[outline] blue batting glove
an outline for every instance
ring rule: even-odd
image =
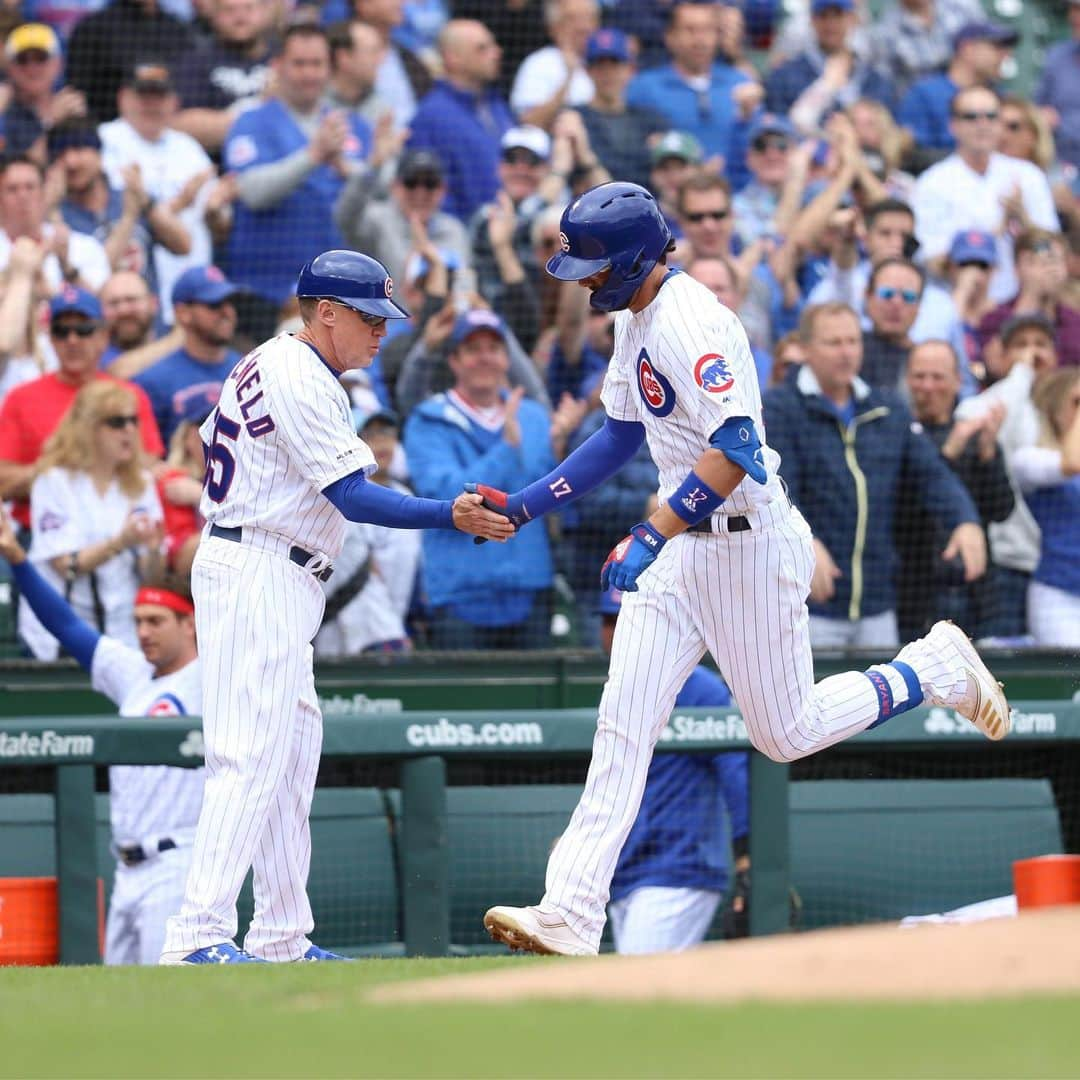
[[[632,527],[629,534],[608,555],[601,572],[601,587],[604,591],[612,587],[624,592],[638,591],[637,579],[655,560],[666,542],[666,538],[648,523],[644,522]]]

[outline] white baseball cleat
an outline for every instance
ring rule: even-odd
[[[519,907],[497,906],[488,910],[484,917],[484,925],[493,940],[505,944],[512,950],[544,955],[586,956],[597,955],[598,949],[590,946],[575,933],[558,913],[545,911],[537,907]]]
[[[989,739],[1000,740],[1008,734],[1012,725],[1011,710],[1006,699],[1003,686],[993,676],[967,636],[960,628],[950,621],[938,621],[919,643],[964,676],[945,693],[935,693],[933,687],[927,691],[926,700],[930,704],[951,708],[968,720]]]

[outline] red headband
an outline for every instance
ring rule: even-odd
[[[143,587],[138,590],[135,600],[135,605],[149,604],[166,607],[180,614],[194,615],[194,608],[193,603],[177,593],[167,589]]]

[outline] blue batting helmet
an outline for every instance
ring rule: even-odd
[[[304,265],[299,275],[296,290],[297,297],[323,298],[332,300],[366,314],[394,319],[409,318],[409,313],[393,300],[393,281],[386,267],[372,257],[349,250],[331,250],[322,253]]]
[[[674,247],[670,231],[654,196],[642,186],[628,182],[609,182],[590,189],[570,204],[561,217],[559,239],[562,250],[548,260],[546,270],[556,279],[575,282],[609,268],[611,272],[604,284],[592,293],[591,306],[598,311],[623,310],[665,252]]]

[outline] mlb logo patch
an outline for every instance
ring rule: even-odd
[[[714,353],[704,355],[697,360],[694,369],[694,378],[698,387],[709,394],[721,394],[731,389],[734,385],[734,380],[727,362],[721,354]]]
[[[638,356],[637,367],[638,390],[646,408],[654,415],[661,418],[671,414],[677,402],[674,389],[668,380],[658,371],[653,366],[646,350],[642,349]]]

